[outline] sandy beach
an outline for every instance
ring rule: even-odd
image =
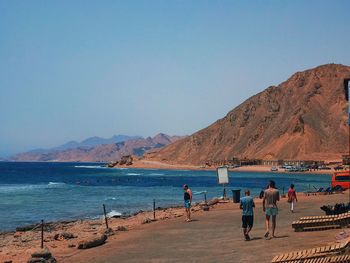
[[[165,169],[169,170],[170,169],[177,170],[181,169],[196,170],[216,170],[216,167],[207,167],[192,165],[173,164],[169,163],[155,161],[145,160],[135,160],[132,165],[128,166],[125,165],[121,166],[115,166],[118,167],[131,168],[154,169]],[[270,170],[272,166],[266,165],[252,165],[250,166],[244,166],[233,168],[229,168],[230,171],[243,172],[269,172],[274,173]],[[306,174],[331,174],[335,173],[333,168],[329,170],[314,170],[310,171],[300,172],[298,173]],[[281,168],[278,168],[278,173],[290,173]],[[297,173],[299,172],[292,172]]]
[[[216,204],[207,212],[201,210],[199,206],[193,206],[193,221],[188,223],[184,222],[184,213],[183,208],[173,208],[156,210],[156,221],[152,221],[153,212],[144,212],[125,219],[113,218],[109,220],[109,226],[112,230],[105,244],[101,246],[84,250],[77,249],[78,244],[82,241],[99,236],[106,228],[103,219],[78,221],[67,223],[58,223],[49,231],[45,231],[45,245],[59,262],[179,262],[187,261],[192,262],[269,262],[274,255],[290,251],[310,248],[334,242],[336,235],[342,230],[338,229],[331,230],[299,233],[292,231],[291,222],[303,216],[324,215],[324,213],[319,207],[325,204],[332,204],[349,201],[349,191],[342,194],[306,196],[302,193],[299,194],[299,202],[295,213],[290,213],[287,202],[285,198],[279,203],[280,211],[278,218],[277,238],[269,240],[262,239],[265,230],[264,225],[264,214],[262,210],[260,198],[256,200],[254,228],[251,233],[252,241],[244,241],[241,231],[241,212],[236,204],[229,202]],[[0,262],[27,262],[31,253],[40,249],[40,231],[22,232],[1,234],[0,241]],[[55,236],[64,232],[73,234],[75,238],[69,239],[59,238],[55,240]]]

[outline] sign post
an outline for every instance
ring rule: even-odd
[[[227,184],[229,183],[228,168],[226,166],[222,166],[217,168],[218,184],[222,184],[223,186],[223,199],[226,200],[227,198],[225,184]]]

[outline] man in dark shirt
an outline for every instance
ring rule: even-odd
[[[253,209],[255,206],[253,197],[250,196],[250,191],[247,189],[245,192],[245,197],[240,198],[240,209],[242,209],[242,225],[243,231],[245,238],[246,242],[250,240],[249,232],[250,232],[253,226],[253,220],[254,222],[253,213]]]
[[[189,188],[188,185],[185,184],[183,187],[184,191],[184,205],[186,213],[186,220],[187,222],[191,221],[191,210],[192,196],[192,192]]]

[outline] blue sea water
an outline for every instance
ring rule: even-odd
[[[18,226],[36,223],[42,219],[46,221],[67,220],[86,218],[94,218],[102,216],[102,204],[105,204],[108,211],[130,214],[140,210],[152,210],[154,198],[157,206],[163,207],[182,204],[183,195],[182,184],[188,184],[194,193],[194,202],[201,201],[205,198],[200,191],[207,191],[208,198],[222,196],[223,188],[217,184],[216,171],[165,170],[151,169],[116,169],[104,168],[101,164],[91,163],[38,163],[0,162],[0,231],[14,230]],[[306,191],[310,188],[329,187],[332,178],[328,175],[312,174],[237,172],[229,172],[230,182],[227,188],[229,195],[231,189],[250,189],[253,195],[258,195],[261,189],[265,187],[270,179],[275,180],[280,191],[287,190],[290,184],[294,183],[297,191]]]

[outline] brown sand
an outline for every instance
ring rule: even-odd
[[[202,166],[190,165],[172,164],[163,162],[155,161],[143,160],[135,160],[131,166],[116,166],[121,167],[151,169],[172,169],[176,170],[180,169],[197,170],[216,170],[216,167],[204,167]],[[235,168],[230,168],[230,171],[245,172],[271,172],[271,165],[253,165],[249,166],[243,166]],[[300,173],[311,174],[334,174],[334,169],[329,170],[320,170],[300,172]],[[290,173],[279,167],[278,172],[281,173]],[[334,167],[334,165],[329,167]]]
[[[338,229],[314,232],[306,232],[298,233],[294,232],[290,223],[302,216],[325,214],[318,208],[324,204],[333,204],[337,202],[349,202],[349,193],[323,196],[300,196],[300,201],[297,205],[296,213],[290,213],[286,199],[282,199],[280,203],[280,212],[278,219],[277,238],[266,240],[262,238],[265,232],[264,223],[264,215],[261,208],[261,200],[257,200],[257,206],[255,210],[255,226],[251,233],[252,241],[244,241],[241,228],[241,214],[237,204],[230,203],[218,205],[209,212],[199,212],[194,215],[194,221],[189,223],[184,222],[182,218],[168,220],[138,227],[138,231],[125,232],[112,237],[105,246],[68,257],[59,258],[64,262],[187,262],[269,262],[274,255],[294,250],[305,249],[327,244],[335,241],[335,235],[342,230]]]
[[[75,247],[69,247],[69,245],[77,245],[79,241],[92,237],[103,231],[105,227],[102,220],[79,221],[67,224],[59,224],[54,231],[45,234],[45,244],[53,254],[59,262],[181,262],[185,261],[192,262],[269,262],[274,255],[294,250],[306,249],[336,241],[334,236],[342,230],[337,229],[323,231],[295,233],[291,227],[291,222],[302,216],[325,214],[318,208],[324,204],[330,204],[349,201],[349,191],[344,194],[309,196],[299,195],[300,200],[297,206],[296,213],[290,213],[286,199],[282,199],[279,205],[280,211],[278,218],[277,239],[265,240],[262,237],[265,231],[264,226],[264,215],[261,208],[261,200],[257,199],[256,203],[254,228],[251,233],[252,241],[245,242],[241,232],[241,213],[237,204],[229,203],[221,203],[217,205],[208,212],[201,211],[195,206],[193,215],[194,221],[189,223],[184,222],[183,209],[175,208],[157,211],[157,221],[149,224],[140,224],[145,218],[152,218],[152,213],[141,213],[134,217],[126,219],[110,219],[110,226],[114,231],[119,226],[125,226],[130,230],[125,232],[115,231],[113,235],[108,238],[107,243],[102,246],[86,250],[79,250]],[[28,232],[24,233],[12,233],[0,235],[0,263],[10,259],[14,262],[26,262],[30,256],[40,245],[40,232]],[[75,234],[79,237],[73,239],[60,241],[52,239],[56,233],[60,233],[64,230]]]

